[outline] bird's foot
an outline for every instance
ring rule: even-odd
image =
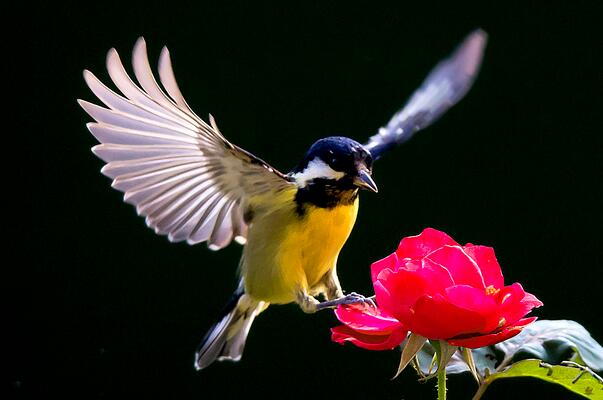
[[[328,308],[334,308],[340,305],[359,304],[359,303],[370,306],[376,307],[374,300],[375,296],[370,297],[366,297],[358,293],[352,292],[342,297],[332,300],[325,301],[321,302],[316,305],[316,311],[322,310]]]

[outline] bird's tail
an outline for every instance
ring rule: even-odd
[[[242,355],[249,330],[255,317],[266,308],[268,307],[269,303],[262,301],[256,300],[245,293],[241,284],[220,315],[218,322],[213,325],[207,333],[198,348],[195,354],[195,361],[194,365],[197,370],[205,368],[216,360],[221,361],[226,360],[235,361],[239,361]]]

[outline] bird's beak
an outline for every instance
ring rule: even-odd
[[[365,189],[370,190],[376,193],[379,191],[376,184],[372,178],[367,170],[362,169],[358,171],[358,176],[354,180],[354,184],[359,187]]]

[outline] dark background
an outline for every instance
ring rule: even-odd
[[[31,4],[15,16],[18,25],[9,41],[26,54],[9,53],[4,61],[13,69],[5,84],[18,89],[17,116],[10,111],[5,136],[22,138],[26,143],[5,145],[5,158],[17,154],[25,165],[14,164],[6,175],[18,182],[7,191],[17,203],[5,210],[10,238],[5,255],[18,275],[6,281],[14,293],[9,303],[7,381],[10,393],[18,398],[118,398],[121,394],[142,398],[206,399],[263,396],[270,398],[436,398],[433,383],[420,385],[411,369],[391,382],[400,355],[396,352],[370,352],[330,342],[329,328],[337,324],[331,312],[306,315],[293,305],[272,307],[256,320],[240,364],[221,363],[199,373],[193,369],[193,351],[236,285],[235,271],[241,248],[235,244],[215,254],[202,245],[171,244],[148,229],[99,171],[103,163],[88,150],[96,142],[84,126],[91,119],[76,105],[76,97],[94,101],[80,74],[87,67],[105,81],[104,56],[115,45],[127,66],[135,39],[144,34],[154,66],[162,45],[169,46],[179,83],[190,105],[200,115],[214,114],[222,131],[232,141],[287,172],[316,138],[344,134],[363,142],[397,110],[435,64],[450,53],[468,32],[480,26],[491,35],[481,74],[470,94],[432,127],[376,164],[375,174],[380,194],[363,193],[358,222],[339,259],[340,279],[345,289],[370,294],[369,263],[390,253],[402,237],[419,233],[426,225],[441,229],[461,241],[494,246],[508,283],[519,281],[546,304],[533,314],[546,319],[572,319],[582,323],[601,343],[601,288],[602,156],[600,40],[595,10],[578,1],[559,7],[552,2],[480,7],[404,2],[387,5],[376,2],[326,4],[316,1],[296,5],[175,2],[132,4]],[[573,398],[561,388],[528,380],[496,382],[484,398],[531,398],[537,389],[543,398]],[[452,376],[449,381],[449,399],[469,398],[475,387],[469,376]]]

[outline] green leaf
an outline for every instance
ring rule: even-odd
[[[603,399],[603,384],[600,377],[595,376],[584,368],[577,368],[572,366],[552,365],[545,363],[540,360],[527,359],[513,364],[503,371],[492,374],[485,378],[484,382],[480,387],[473,399],[476,400],[482,396],[489,384],[498,379],[517,377],[532,377],[561,385],[575,393],[579,394],[590,399]]]
[[[569,320],[539,320],[524,328],[520,334],[494,346],[495,350],[502,351],[505,359],[511,358],[512,362],[529,358],[537,358],[552,364],[558,364],[562,361],[572,359],[578,351],[583,362],[592,369],[599,371],[603,370],[603,347],[593,339],[587,330],[577,322]]]

